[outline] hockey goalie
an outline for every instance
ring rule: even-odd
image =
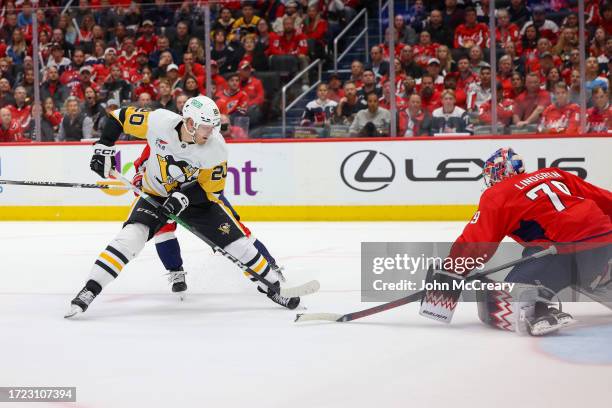
[[[486,162],[483,171],[486,188],[480,199],[478,209],[451,248],[449,258],[467,257],[491,259],[502,239],[508,236],[523,246],[523,258],[555,245],[557,253],[517,264],[504,279],[508,282],[514,282],[521,288],[515,293],[500,291],[477,291],[479,317],[483,322],[497,328],[539,336],[554,332],[573,323],[573,316],[561,310],[561,304],[551,301],[559,299],[557,294],[569,286],[605,304],[612,299],[609,264],[612,253],[612,192],[588,183],[575,175],[557,168],[546,168],[530,173],[525,172],[523,159],[510,148],[498,149]],[[420,314],[439,321],[450,322],[461,292],[460,290],[430,290],[423,297]],[[429,274],[428,279],[450,283],[449,287],[459,287],[453,282],[463,280],[469,272],[449,270]]]

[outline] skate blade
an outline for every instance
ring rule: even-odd
[[[185,301],[186,297],[187,299],[187,294],[184,292],[177,292],[179,293],[175,293],[175,294],[180,301]]]
[[[72,305],[71,309],[64,315],[64,318],[68,319],[76,316],[83,313],[82,309],[75,305]]]

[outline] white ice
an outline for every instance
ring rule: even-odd
[[[540,340],[484,327],[478,320],[474,304],[460,304],[451,326],[417,316],[417,305],[410,305],[350,323],[293,324],[295,313],[278,307],[254,290],[253,284],[222,257],[212,255],[202,242],[180,229],[179,234],[191,294],[183,303],[171,295],[152,243],[115,280],[77,321],[62,318],[70,300],[82,286],[94,259],[120,228],[120,223],[0,223],[0,386],[77,386],[77,404],[14,404],[18,407],[262,407],[536,407],[608,406],[612,398],[612,318],[609,310],[593,303],[565,305],[581,323],[562,334]],[[360,303],[360,241],[442,241],[456,238],[462,223],[248,223],[251,228],[287,269],[288,282],[295,284],[317,278],[323,287],[320,293],[301,299],[310,312],[348,313],[373,305]]]

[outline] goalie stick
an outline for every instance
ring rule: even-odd
[[[78,188],[97,189],[108,189],[127,190],[127,188],[123,186],[118,186],[114,185],[104,184],[104,182],[100,182],[100,184],[74,183],[62,182],[38,181],[26,181],[4,180],[0,180],[0,185],[14,185],[33,186],[56,187]]]
[[[166,214],[166,216],[192,233],[202,240],[213,249],[213,251],[218,252],[231,261],[241,269],[268,287],[272,292],[277,293],[284,297],[298,297],[312,294],[318,291],[320,287],[319,281],[315,280],[310,281],[298,286],[289,288],[280,288],[280,292],[274,285],[247,266],[239,260],[192,227],[180,218],[172,214]],[[148,203],[158,209],[162,206],[154,200],[147,194],[135,186],[127,179],[123,177],[120,173],[115,170],[111,170],[111,176],[122,182],[126,187],[136,193]]]
[[[295,322],[312,321],[323,321],[346,322],[358,319],[375,314],[379,313],[420,300],[426,292],[423,290],[402,298],[370,308],[355,312],[342,315],[331,313],[305,313],[296,315]],[[526,257],[521,258],[493,268],[489,270],[467,277],[466,281],[476,280],[488,275],[513,266],[538,258],[558,253],[556,247],[552,246],[548,248]]]

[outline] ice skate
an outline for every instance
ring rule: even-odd
[[[296,309],[300,302],[300,297],[291,297],[293,298],[284,297],[277,293],[275,293],[269,289],[266,291],[258,286],[257,288],[261,293],[265,293],[269,299],[278,304],[282,306],[291,310]],[[272,285],[280,289],[280,282],[276,282]]]
[[[71,302],[71,306],[69,311],[63,316],[66,318],[71,318],[86,311],[91,302],[95,299],[96,295],[86,287],[84,287]]]
[[[186,273],[182,267],[174,271],[168,271],[167,276],[168,276],[168,280],[171,285],[171,289],[173,293],[177,294],[180,300],[184,300],[186,296],[187,285],[185,278]]]
[[[529,333],[533,336],[541,336],[553,333],[562,328],[572,325],[575,321],[571,315],[547,304],[539,301],[536,305],[536,316],[527,321]]]

